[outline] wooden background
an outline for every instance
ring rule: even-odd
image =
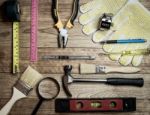
[[[145,56],[145,57],[140,67],[141,67],[142,71],[137,74],[129,74],[131,75],[125,74],[126,75],[118,74],[96,75],[79,75],[79,64],[84,62],[85,63],[91,63],[112,66],[119,66],[119,64],[115,62],[111,61],[107,57],[103,55],[99,56],[98,54],[102,52],[101,46],[95,44],[91,41],[91,37],[86,36],[82,33],[81,28],[82,28],[78,22],[78,20],[76,20],[74,28],[69,31],[69,37],[68,48],[64,49],[57,49],[57,30],[53,27],[54,23],[52,19],[50,10],[51,8],[51,0],[39,0],[39,17],[38,40],[38,53],[39,61],[36,63],[32,63],[29,61],[30,31],[30,10],[31,0],[19,0],[21,5],[22,15],[21,13],[20,32],[20,68],[22,73],[29,64],[35,68],[46,77],[53,77],[59,81],[60,86],[62,85],[61,80],[63,73],[63,66],[67,64],[73,64],[73,76],[78,77],[87,77],[100,78],[104,79],[108,77],[143,77],[145,81],[145,85],[141,88],[131,87],[117,87],[109,86],[102,84],[73,84],[69,87],[74,97],[100,98],[105,97],[137,97],[137,111],[130,113],[95,113],[93,114],[110,115],[150,115],[150,70],[149,72],[150,66],[150,60],[149,56]],[[18,79],[19,75],[11,75],[12,67],[12,23],[6,22],[5,23],[1,21],[0,24],[0,107],[1,109],[4,105],[10,98],[12,94],[12,88],[15,83]],[[29,95],[28,98],[18,101],[13,107],[10,113],[12,115],[30,115],[33,109],[38,102],[38,98],[34,89]],[[50,55],[48,54],[53,54],[89,55],[95,55],[97,58],[93,61],[44,61],[40,58],[45,55]],[[72,0],[59,0],[60,14],[62,20],[66,22],[70,15],[72,6]],[[40,115],[56,114],[54,110],[54,100],[52,101],[45,101],[37,113]],[[150,0],[139,0],[149,9],[150,9]],[[58,97],[66,97],[65,93],[61,87],[61,91]],[[85,3],[91,0],[81,0],[81,4]],[[0,0],[1,5],[5,0]],[[89,115],[92,113],[87,113]],[[61,115],[66,115],[65,113]]]

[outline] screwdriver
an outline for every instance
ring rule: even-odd
[[[114,54],[118,55],[116,54],[127,55],[149,55],[150,53],[150,48],[146,49],[142,49],[132,50],[127,50],[120,52],[112,52],[100,53],[106,55]]]
[[[121,39],[119,40],[111,40],[101,41],[100,44],[121,44],[134,43],[144,43],[148,41],[145,39]]]

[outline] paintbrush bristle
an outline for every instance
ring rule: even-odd
[[[80,73],[83,74],[96,73],[96,65],[92,64],[80,64]]]
[[[22,75],[20,79],[23,83],[24,81],[24,85],[25,83],[28,87],[33,88],[43,77],[41,74],[31,67],[29,65],[28,67]]]

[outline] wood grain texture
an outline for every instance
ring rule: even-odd
[[[31,63],[29,60],[30,32],[30,10],[31,0],[19,0],[21,5],[22,15],[21,13],[20,32],[20,64],[21,74],[26,68],[29,64],[35,68],[46,77],[52,77],[58,80],[61,87],[61,91],[58,97],[61,98],[66,98],[65,94],[62,87],[62,83],[61,79],[63,75],[63,66],[67,64],[72,64],[73,68],[72,73],[74,77],[96,78],[100,78],[104,79],[108,77],[130,77],[143,77],[145,81],[145,85],[141,88],[131,87],[116,87],[110,86],[103,84],[73,84],[69,86],[69,88],[74,97],[91,98],[116,97],[137,97],[137,111],[128,113],[93,113],[92,114],[97,115],[101,114],[102,115],[150,115],[150,60],[149,56],[145,56],[140,66],[141,72],[134,74],[108,74],[106,75],[102,74],[98,75],[94,74],[90,75],[79,75],[79,64],[82,63],[96,64],[110,66],[121,66],[117,63],[112,61],[106,56],[100,54],[103,52],[102,47],[98,44],[93,43],[90,36],[87,36],[82,33],[81,28],[82,28],[78,22],[78,17],[75,21],[75,27],[69,31],[69,37],[68,48],[64,49],[57,49],[57,29],[53,28],[54,24],[50,11],[51,7],[51,0],[39,0],[39,16],[38,39],[38,53],[39,61],[35,63]],[[12,88],[15,83],[18,79],[20,75],[11,75],[12,67],[12,23],[8,22],[3,22],[0,16],[0,107],[1,109],[4,105],[10,98],[12,94]],[[18,101],[13,107],[9,115],[30,115],[38,102],[38,98],[36,92],[36,88],[29,94],[28,98]],[[70,61],[66,60],[62,61],[54,61],[50,60],[46,61],[42,60],[42,57],[46,55],[59,55],[92,55],[96,56],[96,60],[90,61]],[[71,12],[72,2],[74,0],[59,0],[59,10],[62,21],[65,22],[69,17]],[[60,115],[57,113],[55,113],[54,106],[54,100],[52,101],[45,101],[42,105],[38,112],[38,115]],[[150,0],[138,0],[143,4],[150,10]],[[91,0],[81,0],[79,4],[83,4]],[[0,0],[1,5],[5,0]],[[73,113],[68,115],[78,115]],[[90,115],[91,113],[87,113],[86,115]],[[84,115],[86,113],[79,113]],[[61,115],[66,115],[66,114]]]

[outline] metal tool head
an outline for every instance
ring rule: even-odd
[[[59,47],[62,48],[66,48],[66,47],[68,40],[68,34],[66,29],[60,29],[59,38]]]
[[[73,77],[71,75],[72,65],[66,65],[64,68],[64,73],[65,73],[62,79],[64,91],[66,92],[67,96],[72,97],[72,95],[69,90],[68,85],[68,84],[73,82]]]

